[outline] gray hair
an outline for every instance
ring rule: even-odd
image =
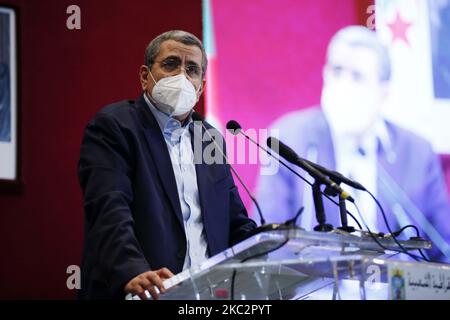
[[[334,46],[338,43],[356,47],[362,47],[370,49],[376,53],[379,63],[379,77],[380,81],[386,81],[390,80],[391,74],[391,63],[388,49],[386,47],[379,38],[376,32],[362,26],[355,26],[346,27],[338,31],[332,38],[328,47],[328,54],[330,53]]]
[[[186,45],[194,45],[200,48],[202,52],[202,66],[201,64],[202,72],[202,79],[204,78],[207,66],[207,58],[205,49],[202,42],[198,38],[192,34],[188,32],[180,30],[172,30],[161,34],[152,40],[148,45],[146,49],[145,54],[144,62],[150,69],[154,62],[156,57],[159,53],[161,44],[165,41],[169,40],[173,40],[182,43]]]

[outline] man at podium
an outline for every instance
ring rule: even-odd
[[[104,107],[87,125],[82,143],[78,168],[79,180],[84,195],[85,231],[81,289],[78,297],[82,299],[123,299],[127,293],[136,294],[142,299],[146,298],[146,290],[156,299],[159,291],[164,292],[163,280],[190,267],[197,265],[243,239],[256,225],[248,216],[235,185],[229,169],[225,162],[210,164],[194,161],[194,143],[202,137],[194,135],[192,115],[193,109],[203,91],[207,60],[205,50],[200,40],[190,33],[182,31],[170,31],[160,35],[150,42],[145,53],[145,63],[140,68],[140,81],[143,92],[137,99],[118,102]],[[203,142],[199,145],[204,149],[213,142]],[[205,121],[204,126],[210,130],[215,130]]]

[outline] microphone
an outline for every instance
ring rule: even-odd
[[[308,184],[311,185],[311,183],[296,171],[279,158],[275,158],[270,151],[266,148],[260,145],[259,143],[243,132],[242,132],[240,124],[237,121],[233,120],[228,121],[228,122],[226,126],[228,131],[234,135],[242,134],[244,137],[256,145],[262,150],[266,152],[269,156],[275,159],[280,163],[288,170]],[[331,198],[329,199],[333,202]]]
[[[340,197],[354,203],[354,200],[349,193],[344,190],[337,184],[331,180],[324,174],[309,163],[305,161],[296,154],[295,151],[282,142],[275,138],[269,137],[267,140],[267,144],[269,148],[273,150],[289,162],[298,166],[310,174],[314,178],[334,191],[335,195],[340,195]],[[277,152],[277,147],[279,149]]]
[[[361,184],[358,182],[348,178],[339,172],[337,171],[330,170],[318,164],[303,158],[300,157],[298,158],[307,163],[311,166],[315,168],[319,171],[326,175],[332,180],[338,184],[343,183],[349,186],[362,191],[367,191],[365,187]]]
[[[317,183],[312,184],[278,157],[274,157],[270,151],[262,146],[256,141],[255,141],[241,130],[241,126],[235,120],[230,120],[227,124],[227,129],[234,135],[240,134],[266,152],[270,156],[275,159],[281,164],[288,170],[301,179],[306,183],[312,187],[314,199],[314,204],[316,208],[316,218],[319,224],[319,225],[314,228],[314,230],[319,231],[331,231],[334,227],[326,223],[326,219],[322,201],[321,196],[323,194],[332,202],[337,205],[339,205],[325,193],[320,190],[320,185]],[[292,224],[292,223],[288,221],[284,223],[284,227]],[[300,211],[294,219],[302,212]],[[345,210],[347,213],[349,211]]]
[[[334,181],[338,184],[341,183],[347,184],[347,185],[359,190],[366,191],[366,188],[361,184],[357,182],[346,177],[339,172],[330,170],[320,165],[306,159],[300,158],[297,154],[296,156],[297,158],[305,162],[319,171],[328,176]],[[227,129],[231,131],[232,130],[235,135],[241,132],[241,126],[234,120],[230,120],[227,124]],[[293,153],[292,149],[288,148],[292,151]]]
[[[211,135],[206,127],[205,128],[204,122],[204,118],[199,113],[194,111],[191,116],[192,116],[193,121],[197,121],[201,122],[203,128],[213,142],[215,146],[219,151],[219,152],[225,160],[228,165],[230,169],[237,178],[241,184],[252,201],[255,205],[257,209],[260,220],[261,225],[265,225],[266,222],[263,216],[262,212],[258,203],[255,198],[245,184],[240,176],[237,172],[231,165],[227,157],[223,152],[222,149]]]
[[[227,130],[231,131],[232,130],[233,135],[236,135],[241,132],[241,128],[242,129],[239,123],[238,122],[234,120],[229,120],[226,126]]]
[[[317,186],[317,184],[313,184],[279,158],[280,157],[274,157],[271,152],[243,132],[239,123],[234,120],[230,120],[227,124],[227,129],[234,135],[240,134],[263,150],[271,157],[275,159],[288,170],[313,188],[313,194],[315,199],[316,213],[316,217],[319,223],[319,231],[326,231],[330,227],[325,225],[321,211],[323,212],[323,209],[319,199],[319,194],[323,194],[326,198],[339,207],[340,211],[342,225],[339,229],[349,232],[354,232],[347,225],[347,219],[346,215],[349,215],[356,221],[355,217],[345,208],[345,199],[339,198],[339,203],[332,199],[326,192],[322,192]],[[324,174],[332,176],[336,183],[340,183],[339,178],[347,184],[355,188],[366,190],[362,185],[345,177],[337,171],[332,171],[318,165],[310,161],[306,160],[312,167],[313,163],[318,171],[322,167]]]

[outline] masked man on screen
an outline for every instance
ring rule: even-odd
[[[202,161],[194,163],[193,141],[198,138],[192,132],[192,110],[203,91],[207,60],[203,44],[193,35],[183,31],[171,31],[159,35],[148,45],[145,55],[145,64],[140,67],[140,78],[143,94],[136,100],[121,101],[103,108],[86,127],[82,144],[78,170],[80,183],[84,194],[85,222],[85,237],[80,298],[89,299],[123,299],[127,293],[139,295],[140,299],[146,299],[146,289],[154,298],[158,298],[157,291],[165,292],[162,281],[186,269],[200,264],[208,258],[226,249],[246,237],[256,224],[249,219],[227,165],[222,163],[208,164]],[[205,148],[209,147],[210,141],[201,145]],[[208,130],[213,128],[205,123]]]
[[[350,26],[339,31],[332,39],[328,47],[326,63],[323,69],[323,84],[320,108],[314,108],[290,113],[277,120],[271,127],[280,130],[280,140],[290,146],[302,157],[337,171],[361,183],[379,199],[385,210],[390,226],[395,230],[413,223],[433,242],[435,249],[430,252],[431,257],[444,261],[450,261],[450,210],[447,192],[439,160],[426,140],[383,119],[380,110],[388,94],[391,69],[388,52],[378,38],[375,32],[361,26]],[[303,204],[306,210],[297,222],[309,231],[316,225],[311,187],[281,166],[276,175],[260,175],[257,187],[257,198],[269,222],[280,222],[291,218]],[[383,219],[374,202],[366,192],[350,190],[360,208],[369,229],[387,232]],[[340,226],[339,209],[325,198],[325,211],[329,222],[335,227]],[[358,217],[354,207],[349,205],[348,210]],[[351,225],[357,226],[350,220]]]

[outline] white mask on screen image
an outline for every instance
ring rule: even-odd
[[[192,110],[196,103],[197,99],[197,93],[192,83],[188,80],[184,74],[177,75],[163,78],[156,82],[150,72],[150,74],[155,84],[155,85],[152,91],[152,96],[155,101],[157,107],[162,111],[172,116],[180,116]]]
[[[349,84],[342,84],[324,85],[322,90],[321,103],[322,109],[331,127],[336,131],[344,134],[359,135],[364,133],[374,122],[378,115],[378,112],[380,100],[376,90],[371,88],[360,87],[356,88]]]

